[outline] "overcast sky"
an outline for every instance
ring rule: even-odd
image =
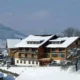
[[[80,0],[0,0],[0,23],[1,23],[7,26],[20,31],[27,34],[35,34],[39,33],[37,34],[44,33],[59,33],[61,32],[68,27],[70,27],[79,28],[80,30]]]

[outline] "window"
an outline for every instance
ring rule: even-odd
[[[64,49],[63,48],[59,48],[59,51],[63,51]]]
[[[38,42],[34,41],[33,44],[40,44],[40,42],[36,41]]]
[[[45,40],[41,40],[40,43],[41,43]]]
[[[22,63],[22,60],[20,60],[20,63]]]
[[[56,44],[56,42],[51,42],[52,44]]]
[[[28,62],[30,65],[30,60]]]
[[[64,58],[65,57],[64,53],[59,53],[59,57]]]
[[[21,54],[21,57],[24,58],[25,56],[25,54]]]
[[[53,57],[58,57],[58,54],[57,53],[53,53],[52,56]]]
[[[30,48],[25,48],[26,51],[30,50],[28,49]]]
[[[53,41],[52,44],[60,44],[60,42],[58,41]]]
[[[37,48],[32,48],[32,52],[36,53],[38,51]]]
[[[27,44],[32,44],[32,41],[27,41]]]
[[[25,54],[25,57],[27,57],[27,54]]]
[[[21,54],[19,52],[19,57],[21,57]]]
[[[50,58],[50,54],[48,52],[47,57]]]
[[[34,57],[34,54],[32,54],[32,57]]]
[[[36,58],[37,58],[37,55],[35,53],[33,57]]]
[[[35,48],[32,48],[32,51],[35,51]]]
[[[23,48],[19,48],[19,50],[23,50]]]
[[[49,44],[51,44],[53,43],[49,41]]]
[[[64,40],[60,42],[62,43],[61,44],[66,41]]]
[[[27,58],[31,58],[32,57],[31,54],[27,54]]]
[[[66,40],[61,40],[63,41],[53,41],[50,43],[55,44],[61,44]]]
[[[17,63],[19,63],[19,60],[17,60]]]
[[[24,60],[24,64],[26,64],[26,60]]]
[[[27,41],[27,44],[40,44],[42,42],[38,41]]]
[[[34,60],[33,59],[32,64],[34,64]]]
[[[36,64],[38,64],[38,61],[36,61]]]
[[[50,51],[49,47],[48,49],[47,47],[46,52],[49,53]]]
[[[56,51],[56,49],[54,48],[52,48],[52,51]]]

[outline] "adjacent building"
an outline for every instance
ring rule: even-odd
[[[10,57],[12,57],[13,56],[14,58],[14,52],[18,50],[15,48],[15,45],[19,43],[21,40],[22,39],[7,39],[6,46],[9,58]]]

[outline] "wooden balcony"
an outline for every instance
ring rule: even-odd
[[[66,52],[66,49],[60,48],[52,49],[54,48],[51,49],[47,52],[52,53],[57,53]]]
[[[38,58],[30,57],[25,57],[27,58],[23,57],[19,57],[19,59],[26,60],[36,60]]]
[[[62,51],[51,51],[47,53],[63,53],[67,51],[64,50]]]
[[[35,54],[27,54],[27,57],[26,54],[21,53],[21,56],[19,53],[19,58],[26,58],[33,59],[37,59],[39,57]]]
[[[36,49],[35,51],[29,50],[18,50],[19,53],[28,53],[33,54],[37,54],[38,52]]]

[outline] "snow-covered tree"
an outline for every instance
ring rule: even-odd
[[[75,67],[77,72],[79,65],[78,65],[80,58],[80,48],[72,48],[74,49],[69,49],[68,52],[67,59],[71,59],[72,63],[74,60],[75,63]]]

